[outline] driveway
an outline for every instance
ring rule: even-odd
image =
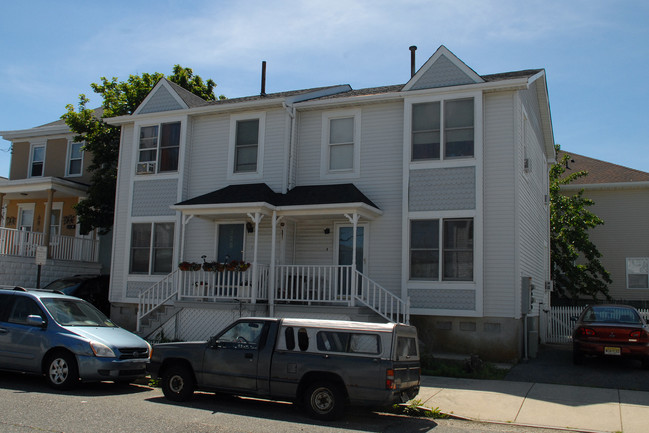
[[[583,365],[577,366],[572,363],[572,345],[542,345],[536,358],[521,362],[513,367],[504,379],[510,381],[555,384],[645,391],[649,391],[649,370],[642,369],[639,361],[613,358],[601,359],[596,358],[586,359]]]

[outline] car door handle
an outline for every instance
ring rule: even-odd
[[[248,359],[252,360],[254,356],[253,353],[245,353],[244,357],[247,359]]]

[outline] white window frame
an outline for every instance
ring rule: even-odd
[[[33,143],[30,147],[30,151],[28,171],[28,178],[37,177],[44,177],[45,171],[45,166],[47,149],[46,148],[46,143]],[[34,162],[34,151],[38,148],[43,148],[43,155],[42,168],[41,175],[37,176],[32,175],[33,166]]]
[[[625,265],[626,283],[626,288],[630,290],[638,290],[649,289],[649,287],[630,287],[629,280],[629,275],[647,275],[647,279],[649,283],[649,257],[627,257]],[[629,273],[629,266],[631,262],[636,262],[632,264],[636,267],[638,267],[644,272],[639,272]]]
[[[180,171],[182,159],[182,152],[185,127],[185,122],[181,119],[174,118],[154,123],[143,123],[136,126],[135,131],[135,167],[134,171],[136,176],[149,175],[153,174],[166,175],[170,174],[175,175]],[[160,171],[161,145],[161,137],[163,124],[173,124],[178,123],[180,127],[178,146],[178,157],[176,170],[170,170]],[[155,161],[148,161],[140,162],[140,154],[142,150],[140,147],[140,141],[141,129],[150,127],[157,127],[156,145],[155,150],[156,154]]]
[[[176,245],[176,238],[178,226],[175,220],[145,220],[147,221],[131,220],[128,232],[128,256],[127,263],[128,275],[132,277],[145,277],[165,275],[164,273],[159,273],[153,272],[154,260],[154,247],[155,225],[160,224],[172,224],[174,232],[172,238],[172,253],[170,273],[174,271],[174,264]],[[133,226],[136,224],[149,225],[151,228],[148,250],[149,257],[148,260],[148,271],[140,273],[133,273],[131,269],[132,253],[133,249],[132,242]]]
[[[16,225],[16,229],[21,230],[21,226],[23,226],[22,216],[22,212],[29,209],[32,213],[32,217],[31,230],[27,231],[34,231],[35,217],[35,203],[22,203],[18,204],[18,208]]]
[[[83,171],[84,159],[85,151],[82,149],[85,143],[80,142],[76,142],[72,140],[68,140],[68,143],[66,159],[66,177],[79,177],[83,175]],[[80,151],[80,158],[74,158],[74,160],[80,160],[80,164],[79,173],[70,173],[70,165],[73,160],[72,153],[72,149],[75,144],[79,144],[81,146]]]
[[[339,110],[322,113],[321,163],[320,170],[322,179],[335,179],[358,178],[360,175],[360,166],[361,160],[360,156],[361,150],[361,109],[350,109],[346,110]],[[330,170],[330,150],[332,145],[330,142],[330,124],[331,120],[340,119],[345,118],[353,118],[353,164],[351,169]]]
[[[243,113],[230,116],[229,129],[229,138],[228,167],[227,176],[228,180],[262,179],[263,174],[264,148],[266,116],[266,112],[257,112],[253,113]],[[259,124],[258,132],[257,167],[255,171],[243,172],[235,172],[237,122],[247,120],[258,120]]]
[[[407,166],[410,170],[419,169],[435,168],[440,166],[447,167],[461,167],[477,165],[477,161],[481,159],[483,142],[483,99],[482,92],[461,92],[459,93],[448,93],[429,95],[423,95],[407,98],[404,103],[404,147],[404,155]],[[473,156],[469,157],[457,157],[445,158],[444,131],[444,102],[467,99],[473,99],[474,105],[474,123],[473,127],[474,135],[474,141]],[[412,115],[413,105],[430,102],[440,102],[440,159],[426,159],[412,160]]]

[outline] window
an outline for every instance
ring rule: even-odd
[[[473,281],[473,218],[461,218],[459,219],[448,219],[412,220],[410,226],[410,279],[417,280],[440,281],[440,275],[443,281]]]
[[[173,249],[174,227],[174,223],[136,223],[132,225],[131,242],[130,273],[135,274],[165,274],[170,273],[172,269]]]
[[[25,325],[28,324],[27,319],[29,315],[36,315],[45,318],[40,308],[35,301],[26,297],[15,297],[14,305],[9,315],[8,320],[10,323],[23,324]]]
[[[264,329],[264,322],[241,322],[236,324],[221,335],[216,340],[216,347],[220,348],[224,348],[248,350],[257,350],[261,342]]]
[[[30,177],[39,177],[43,176],[44,169],[45,151],[45,145],[41,145],[32,147],[31,162],[30,173]]]
[[[360,110],[346,110],[340,111],[325,113],[323,115],[322,159],[321,168],[321,173],[323,177],[344,177],[355,176],[358,174],[360,162],[359,137]]]
[[[67,176],[79,176],[82,174],[83,156],[83,150],[82,152],[83,143],[69,142],[68,151]]]
[[[234,173],[257,172],[258,151],[259,141],[259,119],[254,119],[250,120],[242,120],[236,122],[236,135],[235,150]]]
[[[380,354],[379,339],[377,334],[362,334],[342,332],[332,331],[319,331],[316,336],[318,350],[326,352],[352,353],[375,354]]]
[[[412,160],[433,160],[474,157],[474,98],[412,104]]]
[[[626,258],[627,289],[645,289],[649,288],[649,258]]]
[[[171,123],[164,123],[160,125],[140,127],[139,152],[136,174],[146,174],[177,171],[178,167],[181,125],[180,121]]]

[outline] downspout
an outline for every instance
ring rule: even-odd
[[[282,104],[289,116],[289,141],[288,158],[284,159],[287,161],[288,167],[285,171],[287,175],[283,182],[283,194],[295,187],[295,182],[294,178],[295,172],[294,165],[296,164],[295,160],[297,152],[296,147],[297,121],[296,123],[296,110],[293,105],[289,105],[284,102]]]

